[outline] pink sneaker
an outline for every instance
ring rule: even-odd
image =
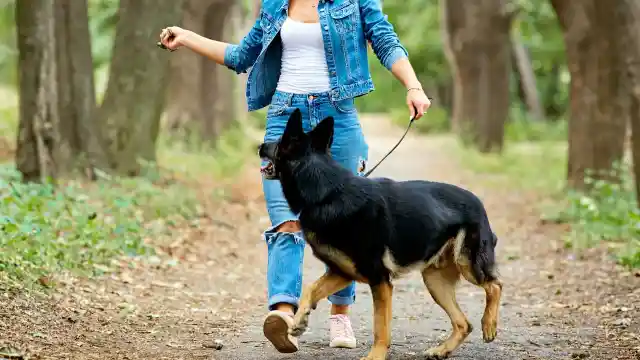
[[[330,347],[335,348],[356,348],[356,341],[352,327],[349,317],[345,315],[340,314],[338,315],[331,315],[330,320]]]

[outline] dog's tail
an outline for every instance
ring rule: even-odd
[[[463,255],[468,258],[472,272],[476,280],[479,284],[496,280],[497,276],[495,273],[496,262],[495,257],[495,249],[497,242],[497,237],[491,229],[488,223],[484,224],[468,224],[460,228],[455,240],[454,258],[456,263],[465,262],[462,258]]]

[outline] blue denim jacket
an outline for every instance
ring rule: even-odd
[[[375,90],[369,69],[367,51],[367,40],[370,41],[374,52],[383,65],[389,70],[397,60],[408,56],[406,49],[401,45],[393,27],[381,9],[380,0],[320,0],[318,8],[319,19],[322,29],[331,87],[330,95],[332,101],[336,102],[357,97]],[[260,15],[250,31],[238,45],[231,45],[226,48],[224,60],[226,66],[238,73],[245,73],[250,67],[246,92],[249,111],[260,109],[268,105],[276,89],[280,74],[282,49],[279,32],[288,14],[289,0],[263,0]]]

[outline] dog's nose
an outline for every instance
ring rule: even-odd
[[[264,154],[264,145],[266,144],[262,143],[258,145],[257,148],[259,156],[261,156],[261,158]]]

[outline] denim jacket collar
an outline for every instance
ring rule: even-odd
[[[287,10],[289,6],[289,0],[285,0],[281,8],[281,10]],[[335,1],[333,0],[319,0],[320,3],[324,3],[327,2],[332,3]]]

